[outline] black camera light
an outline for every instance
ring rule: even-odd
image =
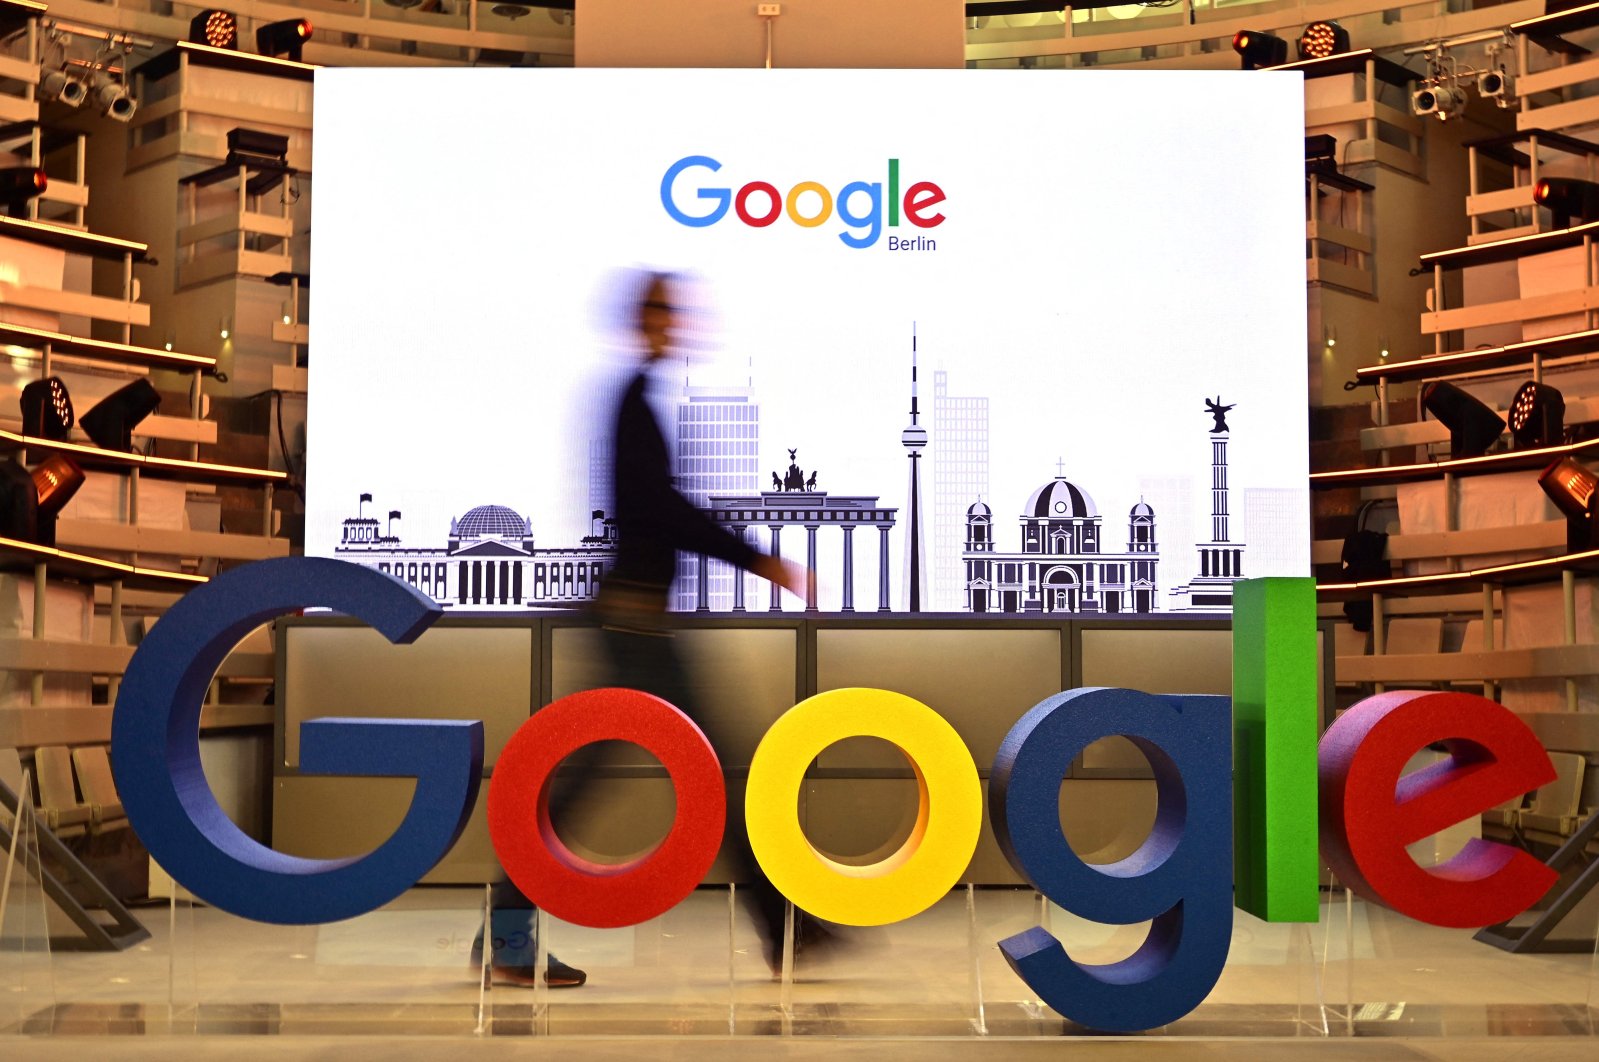
[[[1449,429],[1451,434],[1450,459],[1458,459],[1482,456],[1504,432],[1505,423],[1493,409],[1457,386],[1443,381],[1433,381],[1422,389],[1421,398],[1424,408]]]
[[[1287,41],[1268,33],[1252,30],[1241,30],[1234,34],[1233,48],[1241,57],[1242,69],[1250,70],[1283,64],[1287,61]]]
[[[10,217],[25,217],[27,203],[41,194],[48,187],[48,179],[44,169],[34,166],[0,167],[0,202]]]
[[[312,37],[313,27],[309,19],[297,18],[272,23],[259,27],[256,34],[257,50],[261,55],[278,58],[286,58],[296,62],[301,61],[304,44]]]
[[[78,423],[100,448],[127,452],[132,450],[133,428],[159,407],[160,397],[154,386],[148,380],[139,379],[113,392],[81,417]]]
[[[1536,203],[1549,209],[1558,227],[1568,227],[1572,224],[1599,220],[1599,184],[1575,178],[1543,177],[1534,185],[1533,198]]]

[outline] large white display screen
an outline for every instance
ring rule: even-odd
[[[462,611],[572,606],[590,595],[612,559],[610,473],[616,397],[640,363],[625,291],[637,269],[672,270],[693,279],[677,289],[694,310],[649,384],[682,491],[756,545],[815,565],[819,610],[1133,614],[1226,610],[1235,578],[1309,573],[1301,80],[1293,74],[1218,73],[334,69],[317,72],[307,552],[382,567]],[[679,565],[676,608],[772,609],[768,585],[686,557]]]

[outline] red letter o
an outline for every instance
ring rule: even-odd
[[[755,181],[746,184],[740,188],[735,197],[735,209],[738,217],[747,225],[754,227],[766,227],[773,223],[782,212],[782,198],[775,186],[763,181]],[[748,212],[747,203],[750,193],[758,191],[769,196],[770,210],[765,216],[756,217]]]
[[[498,758],[489,787],[487,810],[491,841],[510,880],[536,904],[564,921],[608,929],[640,923],[668,911],[696,887],[718,854],[724,829],[726,800],[719,760],[701,730],[682,712],[664,700],[635,690],[611,688],[587,691],[563,697],[535,713],[516,731]],[[651,852],[621,864],[595,864],[576,855],[556,836],[548,811],[549,778],[564,757],[586,744],[611,739],[633,742],[655,755],[667,769],[676,794],[677,812],[668,834]]]

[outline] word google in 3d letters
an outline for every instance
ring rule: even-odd
[[[1226,963],[1234,904],[1273,921],[1317,920],[1317,823],[1314,586],[1307,578],[1241,582],[1235,604],[1234,697],[1152,695],[1124,689],[1078,689],[1051,696],[1022,715],[1002,743],[988,783],[989,814],[1006,857],[1048,898],[1082,917],[1114,925],[1153,920],[1146,942],[1125,960],[1102,965],[1079,964],[1041,927],[998,944],[1017,975],[1063,1016],[1098,1030],[1136,1031],[1175,1021],[1203,1001]],[[309,773],[415,777],[417,786],[404,820],[385,844],[357,859],[315,860],[281,854],[247,837],[222,813],[203,776],[198,747],[200,704],[218,664],[243,635],[264,621],[308,607],[329,607],[367,622],[395,643],[411,642],[443,613],[431,599],[382,573],[341,561],[295,557],[243,565],[188,593],[152,630],[129,662],[113,719],[112,760],[129,819],[151,853],[176,880],[219,909],[268,923],[309,924],[358,916],[402,894],[449,851],[475,807],[483,756],[482,722],[322,718],[301,725],[302,769]],[[638,691],[611,689],[574,694],[536,712],[512,737],[498,760],[487,799],[491,837],[507,873],[536,903],[561,919],[593,926],[628,926],[667,911],[697,886],[720,848],[726,804],[720,763],[699,728],[674,706]],[[749,771],[746,824],[754,853],[774,883],[799,906],[829,921],[859,925],[887,924],[922,912],[955,885],[977,847],[983,795],[973,759],[950,725],[919,701],[890,691],[846,688],[809,697],[779,718],[760,742]],[[1496,703],[1465,693],[1388,692],[1350,708],[1321,739],[1319,758],[1320,847],[1340,878],[1366,898],[1435,925],[1482,926],[1505,920],[1534,903],[1554,882],[1554,872],[1517,849],[1477,839],[1440,868],[1419,869],[1404,846],[1553,779],[1551,761],[1526,726]],[[592,866],[565,848],[550,825],[543,784],[565,755],[603,738],[634,741],[661,759],[677,792],[676,820],[656,849],[624,865]],[[842,867],[811,848],[794,814],[805,767],[827,745],[856,734],[892,741],[916,764],[921,794],[917,824],[900,850],[872,867]],[[1057,802],[1063,772],[1087,745],[1110,734],[1129,737],[1152,765],[1159,800],[1154,828],[1139,850],[1117,863],[1091,867],[1074,854],[1063,836]],[[1451,756],[1430,769],[1400,777],[1412,754],[1441,741]]]

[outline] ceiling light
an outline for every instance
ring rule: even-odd
[[[1502,67],[1501,68],[1484,72],[1478,75],[1477,84],[1479,95],[1485,98],[1494,100],[1502,108],[1510,106],[1513,93],[1513,79]]]
[[[130,93],[126,85],[107,74],[101,74],[96,76],[96,83],[93,92],[94,103],[105,116],[120,122],[129,122],[137,111],[137,103]]]
[[[1467,99],[1465,91],[1454,84],[1433,83],[1424,85],[1412,93],[1412,111],[1417,116],[1435,116],[1441,120],[1446,120],[1460,114],[1465,110]]]
[[[65,69],[48,72],[40,80],[40,93],[43,98],[56,101],[73,108],[81,106],[88,96],[88,87],[83,80]]]

